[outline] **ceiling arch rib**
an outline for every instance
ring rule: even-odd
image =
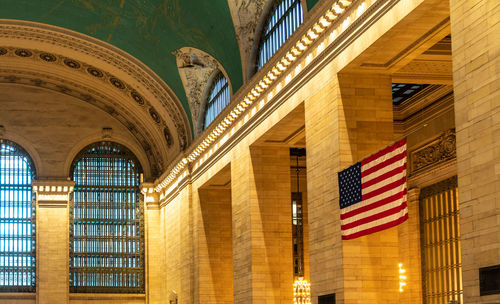
[[[87,84],[77,83],[65,77],[60,76],[20,67],[15,61],[8,64],[4,61],[5,58],[0,57],[0,64],[3,66],[0,69],[0,84],[20,85],[26,87],[34,87],[48,90],[76,98],[76,99],[100,109],[121,123],[134,137],[141,147],[147,157],[150,167],[148,171],[153,178],[161,173],[168,157],[165,149],[159,144],[162,140],[161,135],[155,134],[155,130],[144,124],[144,119],[140,119],[136,114],[122,104],[119,99],[104,92],[97,91]],[[16,94],[11,96],[16,99]],[[74,113],[76,118],[79,113]],[[24,53],[29,50],[23,49]]]
[[[2,41],[0,48],[0,81],[42,87],[70,95],[102,109],[125,125],[136,138],[148,155],[154,176],[161,174],[171,160],[190,143],[191,137],[190,125],[182,106],[170,89],[159,77],[137,60],[109,45],[83,35],[50,26],[21,22],[1,20],[0,25],[0,37]]]

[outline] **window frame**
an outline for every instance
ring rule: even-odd
[[[274,0],[271,1],[268,9],[263,11],[266,13],[262,15],[265,17],[256,31],[257,35],[255,41],[257,42],[252,62],[254,66],[253,69],[252,74],[254,74],[264,67],[273,57],[295,32],[304,22],[305,18],[305,12],[306,4],[301,0]],[[300,13],[298,20],[294,19],[292,20],[295,28],[285,28],[288,32],[282,43],[279,44],[274,51],[268,52],[270,55],[266,53],[267,58],[261,61],[263,47],[266,42],[266,38],[268,38],[280,24],[289,20],[287,19],[294,10],[296,6]],[[279,8],[280,5],[286,1],[290,1],[292,2],[288,9],[287,8],[269,30],[269,33],[266,33],[271,22],[273,22],[273,17],[275,13]]]
[[[15,276],[14,273],[27,273],[31,278],[31,284],[19,285],[0,285],[0,292],[21,292],[32,293],[36,292],[36,194],[31,183],[37,178],[36,167],[30,154],[20,145],[15,142],[6,139],[0,138],[0,151],[3,145],[11,147],[15,152],[15,156],[23,159],[26,163],[27,168],[25,178],[27,179],[26,184],[19,184],[15,190],[20,191],[26,191],[26,194],[30,193],[30,199],[23,201],[19,200],[14,202],[18,204],[18,207],[20,203],[30,204],[30,218],[27,213],[25,217],[6,217],[1,219],[6,219],[11,224],[19,224],[22,219],[26,220],[27,227],[23,227],[30,230],[26,237],[30,234],[28,241],[30,244],[30,250],[24,253],[30,260],[29,266],[24,266],[26,271],[15,271],[14,269],[20,266],[10,266],[10,275]],[[19,257],[21,256],[20,251],[10,254],[6,251],[1,251],[0,256],[4,254],[7,258],[12,258],[13,262],[24,263],[23,261],[19,261]],[[3,178],[1,178],[3,172],[0,160],[0,188],[9,187],[16,187],[14,183],[2,183]],[[0,196],[0,204],[3,204],[2,199],[3,196]],[[9,271],[9,266],[7,266],[5,271]],[[2,272],[0,267],[0,276]],[[1,151],[0,155],[4,155]],[[18,189],[23,187],[26,189]],[[15,261],[16,255],[18,259]],[[21,177],[18,174],[17,178]],[[20,241],[18,237],[17,241]]]
[[[145,294],[145,274],[146,270],[145,265],[145,239],[144,216],[144,200],[139,188],[142,178],[143,172],[141,164],[133,152],[125,146],[115,142],[109,141],[101,141],[89,145],[82,149],[73,160],[70,171],[71,180],[75,181],[74,191],[71,195],[70,202],[70,245],[69,252],[70,256],[69,283],[71,293],[98,293]],[[138,253],[129,251],[130,252],[121,253],[116,251],[104,252],[103,251],[86,253],[75,254],[75,248],[77,245],[74,239],[77,237],[75,225],[77,221],[75,218],[75,203],[90,204],[95,202],[76,202],[75,197],[79,192],[79,187],[86,188],[95,187],[96,192],[103,188],[111,193],[120,193],[119,190],[126,190],[126,188],[134,188],[136,201],[128,204],[134,204],[136,219],[126,218],[119,219],[96,217],[95,219],[108,223],[115,224],[118,232],[120,226],[123,232],[125,225],[119,221],[129,221],[134,223],[135,235],[126,235],[120,245],[129,244],[123,242],[132,240],[135,246],[134,238],[138,238],[139,245]],[[101,146],[105,146],[117,149],[124,163],[133,162],[134,166],[134,174],[138,174],[131,179],[135,179],[134,186],[115,186],[105,185],[101,183],[93,186],[83,184],[79,184],[75,176],[75,168],[91,150]],[[89,284],[77,286],[78,282],[72,279],[76,276],[75,268],[80,268],[84,273],[87,268],[92,270],[102,268],[99,275],[97,270],[95,277],[99,278],[100,275],[107,275],[109,281],[110,273],[115,274],[117,277],[132,273],[129,269],[137,270],[140,274],[138,286],[129,287],[125,286],[89,286]],[[76,260],[82,256],[93,254],[97,256],[96,260],[102,259],[97,263],[111,263],[113,266],[103,266],[99,267],[85,266],[75,266],[75,263],[82,262],[88,262],[83,257],[80,261]],[[115,267],[113,262],[109,262],[114,258],[121,263],[126,255],[130,255],[133,259],[138,258],[137,267]],[[112,234],[113,237],[103,233],[112,242],[119,238],[119,237]],[[105,201],[109,210],[120,210],[111,208],[113,201]],[[82,218],[79,221],[93,221],[92,217]],[[119,204],[126,203],[122,201],[117,201],[113,203]],[[101,229],[103,225],[98,226],[94,225],[97,229]],[[97,158],[107,159],[102,157],[97,153]],[[122,270],[113,272],[109,270]],[[85,239],[84,234],[80,238]],[[103,209],[100,205],[99,211]],[[93,239],[89,238],[91,244]],[[114,188],[117,192],[112,192]],[[80,242],[80,246],[84,245]],[[97,235],[94,240],[98,238]]]
[[[200,130],[206,130],[210,125],[231,102],[231,88],[230,83],[228,79],[224,73],[218,68],[212,75],[209,80],[207,84],[206,91],[204,95],[204,105],[202,114],[201,126]],[[207,124],[207,117],[211,108],[211,105],[218,102],[217,98],[221,96],[222,94],[226,94],[227,100],[223,100],[218,109],[215,109],[214,114],[210,121]],[[222,86],[212,98],[212,93],[219,81],[224,79],[226,83],[222,85]]]

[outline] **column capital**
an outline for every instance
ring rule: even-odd
[[[66,207],[69,200],[69,194],[73,192],[75,183],[74,181],[60,180],[36,180],[32,182],[33,189],[37,194],[36,196],[39,207]]]
[[[142,183],[140,186],[141,193],[144,195],[144,200],[146,204],[146,208],[149,209],[159,209],[159,194],[154,189],[154,184],[152,183]]]

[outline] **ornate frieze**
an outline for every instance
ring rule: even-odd
[[[62,93],[79,99],[103,110],[110,114],[127,128],[142,146],[145,152],[151,167],[152,175],[156,176],[160,174],[166,164],[160,152],[162,147],[155,138],[155,136],[149,132],[144,127],[142,122],[136,117],[137,115],[124,108],[122,104],[96,91],[89,87],[85,87],[73,82],[68,79],[63,79],[54,75],[50,75],[29,71],[23,71],[0,68],[0,83],[11,83],[34,86]],[[167,142],[170,139],[166,138]],[[153,144],[153,149],[150,145]]]
[[[453,128],[442,133],[441,135],[410,152],[411,170],[411,175],[415,175],[423,172],[431,168],[456,158],[456,142],[455,131]]]

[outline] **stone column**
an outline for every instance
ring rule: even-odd
[[[422,303],[422,286],[420,232],[420,221],[419,206],[420,202],[419,198],[420,194],[420,188],[413,188],[408,191],[407,197],[408,213],[408,220],[399,226],[399,261],[403,264],[403,268],[407,271],[405,274],[407,278],[406,283],[407,283],[400,295],[399,303],[403,304]]]
[[[165,247],[160,217],[160,209],[158,193],[154,191],[153,184],[149,183],[143,183],[141,186],[141,191],[144,196],[145,224],[145,229],[146,233],[145,237],[146,251],[146,293],[147,303],[153,304],[158,303],[163,303],[166,298],[164,283],[166,279],[164,259],[164,249]]]
[[[365,158],[392,143],[394,139],[393,124],[392,83],[390,75],[374,74],[352,74],[339,74],[339,80],[341,99],[339,105],[341,110],[339,114],[340,126],[339,134],[341,145],[340,158],[341,170]],[[361,304],[378,303],[395,304],[399,303],[399,274],[398,270],[399,258],[398,227],[394,227],[389,229],[351,240],[343,241],[344,294],[345,304]]]
[[[316,304],[319,295],[335,293],[337,302],[342,304],[343,292],[343,270],[342,265],[343,261],[339,219],[338,184],[336,175],[340,167],[339,157],[340,153],[340,143],[338,135],[339,129],[339,111],[338,100],[340,96],[337,78],[328,74],[327,82],[321,90],[305,100],[305,122],[307,155],[306,159],[307,165],[307,191],[309,242],[309,259],[312,302]]]
[[[70,181],[53,180],[51,181],[33,181],[33,188],[36,193],[36,237],[37,255],[36,259],[37,263],[37,295],[36,299],[38,304],[63,303],[69,303],[69,195],[73,190],[74,182]]]
[[[355,239],[346,241],[341,241],[338,183],[337,172],[374,153],[393,142],[392,85],[390,75],[344,73],[330,78],[321,91],[309,97],[305,102],[307,162],[309,218],[309,238],[311,277],[311,290],[315,304],[319,295],[336,293],[337,302],[350,304],[367,303],[398,303],[399,298],[398,285],[398,267],[399,259],[398,228],[393,228]]]
[[[460,217],[461,249],[463,275],[464,303],[495,303],[500,301],[500,294],[485,296],[480,296],[479,275],[479,268],[500,264],[500,101],[500,3],[496,0],[450,0],[450,7],[453,73],[457,154],[458,194]]]
[[[285,147],[250,147],[250,150],[243,149],[239,151],[239,155],[234,156],[231,167],[233,252],[234,282],[234,303],[291,303],[293,295],[293,263],[291,221],[290,162],[289,149]]]
[[[199,300],[194,303],[211,304],[226,304],[233,303],[233,267],[232,258],[233,254],[232,245],[231,197],[231,189],[219,189],[201,188],[193,193],[193,201],[199,200],[198,233],[198,267],[199,271],[198,276],[198,294]]]

